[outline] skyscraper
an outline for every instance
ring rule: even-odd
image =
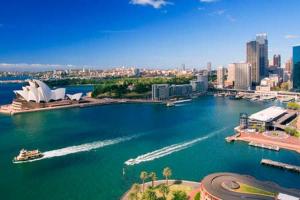
[[[208,62],[207,65],[207,71],[210,72],[211,72],[212,67],[212,63],[210,62]]]
[[[258,61],[259,63],[258,56],[258,43],[255,41],[251,41],[247,43],[247,57],[246,59],[247,63],[250,63],[252,67],[251,70],[251,82],[254,84],[259,84],[260,80],[260,72],[258,66]]]
[[[247,45],[247,55],[246,62],[251,64],[251,80],[253,85],[255,85],[259,84],[260,80],[267,76],[268,58],[268,45],[267,34],[263,33],[264,34],[257,34],[256,36],[256,40],[248,42]]]
[[[267,76],[268,60],[268,45],[267,34],[265,33],[261,33],[263,34],[257,34],[256,36],[256,40],[258,44],[258,56],[259,56],[258,60],[258,64],[260,73],[260,80]]]
[[[291,73],[292,71],[292,59],[288,59],[285,64],[285,70],[286,72]]]
[[[234,88],[236,89],[249,90],[247,89],[251,88],[251,64],[247,63],[232,63],[234,64],[230,64],[231,71],[233,71],[232,74],[234,74]]]
[[[293,79],[292,77],[293,83],[293,89],[297,91],[300,91],[300,45],[298,46],[294,46],[293,49],[293,71],[292,75]]]
[[[217,81],[218,87],[222,88],[224,87],[225,75],[225,68],[223,67],[219,67],[217,70]]]
[[[204,75],[198,75],[197,77],[197,81],[203,82],[204,86],[204,90],[207,91],[208,87],[208,76]]]
[[[273,65],[277,67],[281,67],[281,55],[279,54],[276,55],[276,53],[273,57]]]
[[[235,79],[235,64],[229,64],[228,67],[228,73],[227,80],[228,84],[233,85],[234,85]]]

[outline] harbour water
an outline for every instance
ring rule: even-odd
[[[249,146],[245,143],[236,143],[232,144],[225,142],[224,138],[233,133],[233,128],[237,125],[240,112],[254,113],[273,104],[245,101],[247,100],[234,101],[224,98],[209,96],[205,96],[179,106],[172,107],[156,104],[126,104],[59,110],[10,116],[0,115],[0,185],[1,199],[36,199],[51,200],[84,199],[88,200],[103,199],[118,199],[134,183],[139,181],[140,170],[155,171],[161,179],[161,170],[168,165],[173,171],[173,178],[184,179],[199,181],[207,174],[215,172],[233,172],[250,175],[262,180],[272,181],[286,187],[300,188],[300,176],[296,173],[260,165],[261,158],[271,159],[294,165],[300,165],[300,155],[294,152],[282,150],[278,152]],[[18,153],[21,148],[33,149],[37,148],[46,153],[47,157],[36,161],[18,164],[12,164],[12,158]],[[0,104],[9,103],[13,95],[12,90],[20,87],[16,84],[0,85]],[[88,92],[91,88],[80,87],[73,87],[68,90]],[[131,159],[132,164],[125,163]]]

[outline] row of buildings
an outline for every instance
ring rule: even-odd
[[[300,46],[293,47],[293,58],[286,62],[285,68],[281,68],[281,56],[277,54],[273,56],[273,58],[270,62],[268,59],[268,40],[266,34],[257,34],[256,39],[252,41],[247,42],[246,47],[246,62],[234,63],[229,64],[228,67],[229,68],[221,67],[217,69],[217,87],[221,88],[228,87],[242,90],[255,89],[255,87],[261,85],[261,83],[271,82],[269,86],[272,87],[278,86],[282,82],[290,82],[290,88],[288,89],[300,90]]]
[[[153,84],[152,87],[152,99],[155,100],[167,100],[171,98],[182,97],[189,97],[193,94],[197,94],[206,92],[208,88],[208,76],[203,75],[199,75],[196,80],[191,80],[189,84],[174,85],[164,84]]]

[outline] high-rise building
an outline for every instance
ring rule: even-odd
[[[280,67],[281,67],[281,55],[279,54],[275,54],[273,57],[273,66]]]
[[[198,75],[197,77],[197,81],[199,81],[203,82],[204,86],[204,90],[207,91],[208,87],[208,76],[206,75]]]
[[[193,90],[192,85],[190,84],[184,84],[180,85],[173,85],[169,86],[169,97],[179,97],[188,96],[192,94]]]
[[[207,71],[210,72],[211,72],[212,68],[212,64],[213,63],[209,62],[207,64]]]
[[[298,46],[294,46],[293,49],[293,70],[292,75],[293,79],[292,77],[293,83],[293,89],[297,91],[300,91],[300,45]]]
[[[293,63],[292,65],[292,59],[288,59],[285,64],[285,71],[289,73],[293,72],[292,71],[292,67]]]
[[[225,75],[225,68],[223,67],[219,67],[217,70],[217,81],[218,87],[222,88],[224,87]]]
[[[155,100],[165,100],[169,98],[169,85],[167,84],[156,84],[152,85],[152,99]]]
[[[251,78],[252,84],[256,85],[259,84],[260,80],[263,78],[267,76],[268,58],[268,45],[267,34],[263,33],[264,34],[258,34],[256,35],[256,39],[255,41],[251,41],[247,43],[247,56],[246,62],[251,64]]]
[[[228,84],[233,85],[234,85],[235,77],[235,64],[229,64],[228,67],[228,73],[227,80]]]
[[[256,36],[256,40],[258,44],[258,54],[259,58],[258,59],[258,63],[260,74],[260,80],[265,77],[267,76],[268,60],[268,45],[267,34],[265,33],[261,33],[263,34],[257,34]]]
[[[258,62],[259,62],[258,57],[258,43],[255,41],[251,41],[247,43],[247,57],[246,59],[247,63],[250,63],[252,67],[251,70],[251,81],[255,86],[255,84],[259,84],[260,80],[260,74]]]
[[[251,64],[249,63],[234,63],[230,65],[232,71],[234,71],[234,88],[237,89],[247,90],[251,88],[252,83],[251,82]]]

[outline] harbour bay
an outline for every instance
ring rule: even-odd
[[[161,169],[166,166],[172,167],[175,178],[199,181],[209,173],[218,172],[232,172],[252,175],[259,179],[272,181],[286,187],[300,188],[299,174],[263,166],[259,163],[262,158],[272,159],[300,166],[300,158],[298,153],[283,150],[277,152],[250,147],[245,143],[229,144],[225,142],[224,138],[233,133],[233,129],[238,123],[239,113],[244,112],[251,114],[269,106],[272,103],[259,103],[242,100],[234,101],[224,98],[209,96],[204,96],[182,105],[169,108],[162,104],[128,104],[110,105],[86,108],[78,108],[26,114],[12,116],[0,115],[0,189],[4,199],[118,199],[135,182],[139,182],[139,174],[141,170],[155,171],[161,179]],[[52,151],[82,145],[91,145],[97,142],[113,141],[120,138],[122,142],[113,142],[109,145],[99,145],[86,151],[79,151],[33,162],[18,164],[13,164],[11,161],[21,148],[33,149],[37,148],[44,152]],[[128,167],[125,163],[128,159],[133,159],[163,149],[169,153],[162,156],[155,156],[148,160]],[[10,102],[13,95],[14,84],[0,85],[0,94],[1,104]],[[178,151],[173,151],[170,146],[180,144],[185,144],[200,138],[206,138],[183,148],[177,148]],[[87,91],[91,88],[80,87],[68,88],[77,91]],[[121,174],[124,167],[125,175]]]

